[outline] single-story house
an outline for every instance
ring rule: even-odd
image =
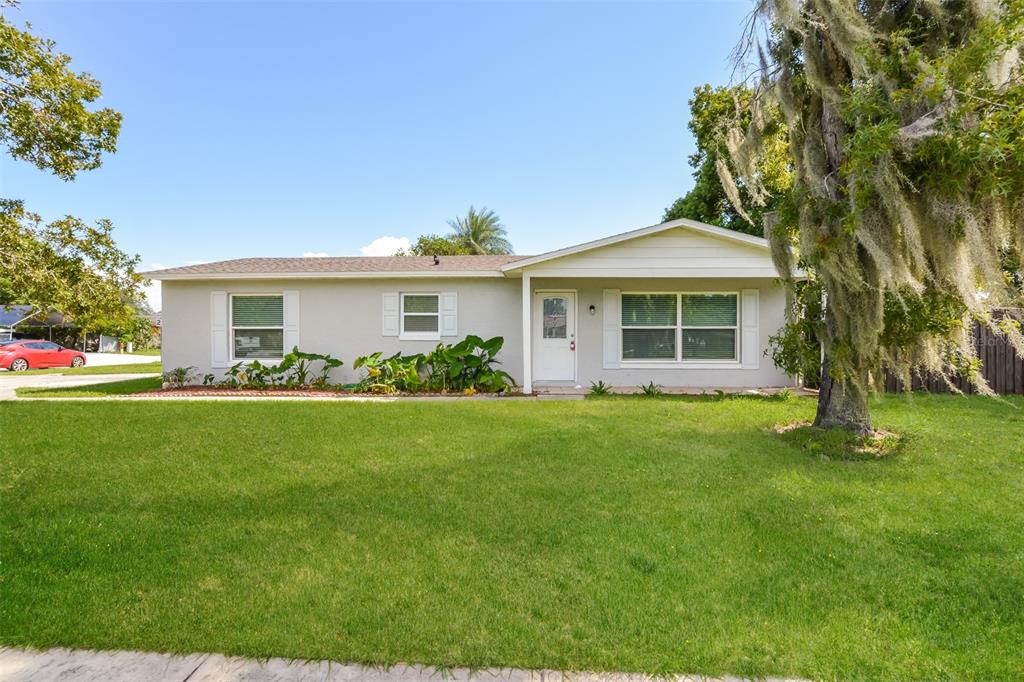
[[[145,275],[162,282],[163,318],[162,360],[166,369],[189,366],[218,375],[237,361],[273,363],[292,347],[342,358],[346,362],[331,378],[342,383],[360,379],[351,362],[359,355],[428,352],[439,342],[453,343],[469,334],[506,339],[499,359],[525,392],[544,387],[588,385],[599,380],[618,387],[653,382],[667,387],[726,388],[787,386],[794,382],[766,356],[770,337],[783,325],[786,297],[764,239],[683,218],[535,256],[504,256],[249,258],[159,270]]]

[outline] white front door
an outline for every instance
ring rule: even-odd
[[[574,292],[538,292],[534,294],[533,329],[533,362],[534,376],[535,380],[564,381],[576,381],[575,345],[576,341],[576,305]]]

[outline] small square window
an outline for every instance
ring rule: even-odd
[[[426,294],[414,293],[401,295],[401,337],[413,339],[440,339],[440,295],[435,293]]]

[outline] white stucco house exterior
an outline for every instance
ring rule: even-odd
[[[160,270],[145,275],[162,283],[163,315],[162,359],[165,369],[188,366],[219,375],[235,362],[255,359],[271,364],[293,347],[338,356],[346,362],[331,378],[342,383],[361,378],[351,367],[354,358],[377,351],[410,353],[430,351],[438,342],[453,343],[469,334],[505,337],[500,361],[526,393],[544,387],[585,386],[599,379],[614,386],[633,386],[651,381],[667,387],[711,388],[782,387],[794,382],[765,355],[771,337],[784,323],[786,297],[764,239],[685,219],[648,227],[535,256],[249,258]]]

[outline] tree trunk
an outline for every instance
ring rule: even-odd
[[[829,372],[829,362],[827,356],[822,364],[822,370],[817,411],[813,426],[820,428],[839,428],[861,436],[872,434],[867,395],[845,382],[833,378]]]
[[[854,377],[857,381],[835,379],[830,373],[830,360],[826,351],[821,370],[818,406],[814,426],[821,428],[840,428],[858,435],[872,434],[867,397],[867,373]],[[850,132],[840,113],[831,102],[821,99],[816,103],[820,108],[820,117],[816,123],[820,127],[826,170],[822,189],[828,200],[836,204],[847,201],[849,189],[842,173],[844,162],[844,146]],[[824,77],[838,88],[852,82],[852,76],[848,66],[827,35],[819,33],[817,43]],[[831,301],[827,301],[824,309],[825,338],[835,340],[838,333],[836,321],[829,308]],[[844,226],[837,222],[832,226],[836,236],[843,235]],[[833,286],[843,286],[839,281],[825,280],[826,293]]]

